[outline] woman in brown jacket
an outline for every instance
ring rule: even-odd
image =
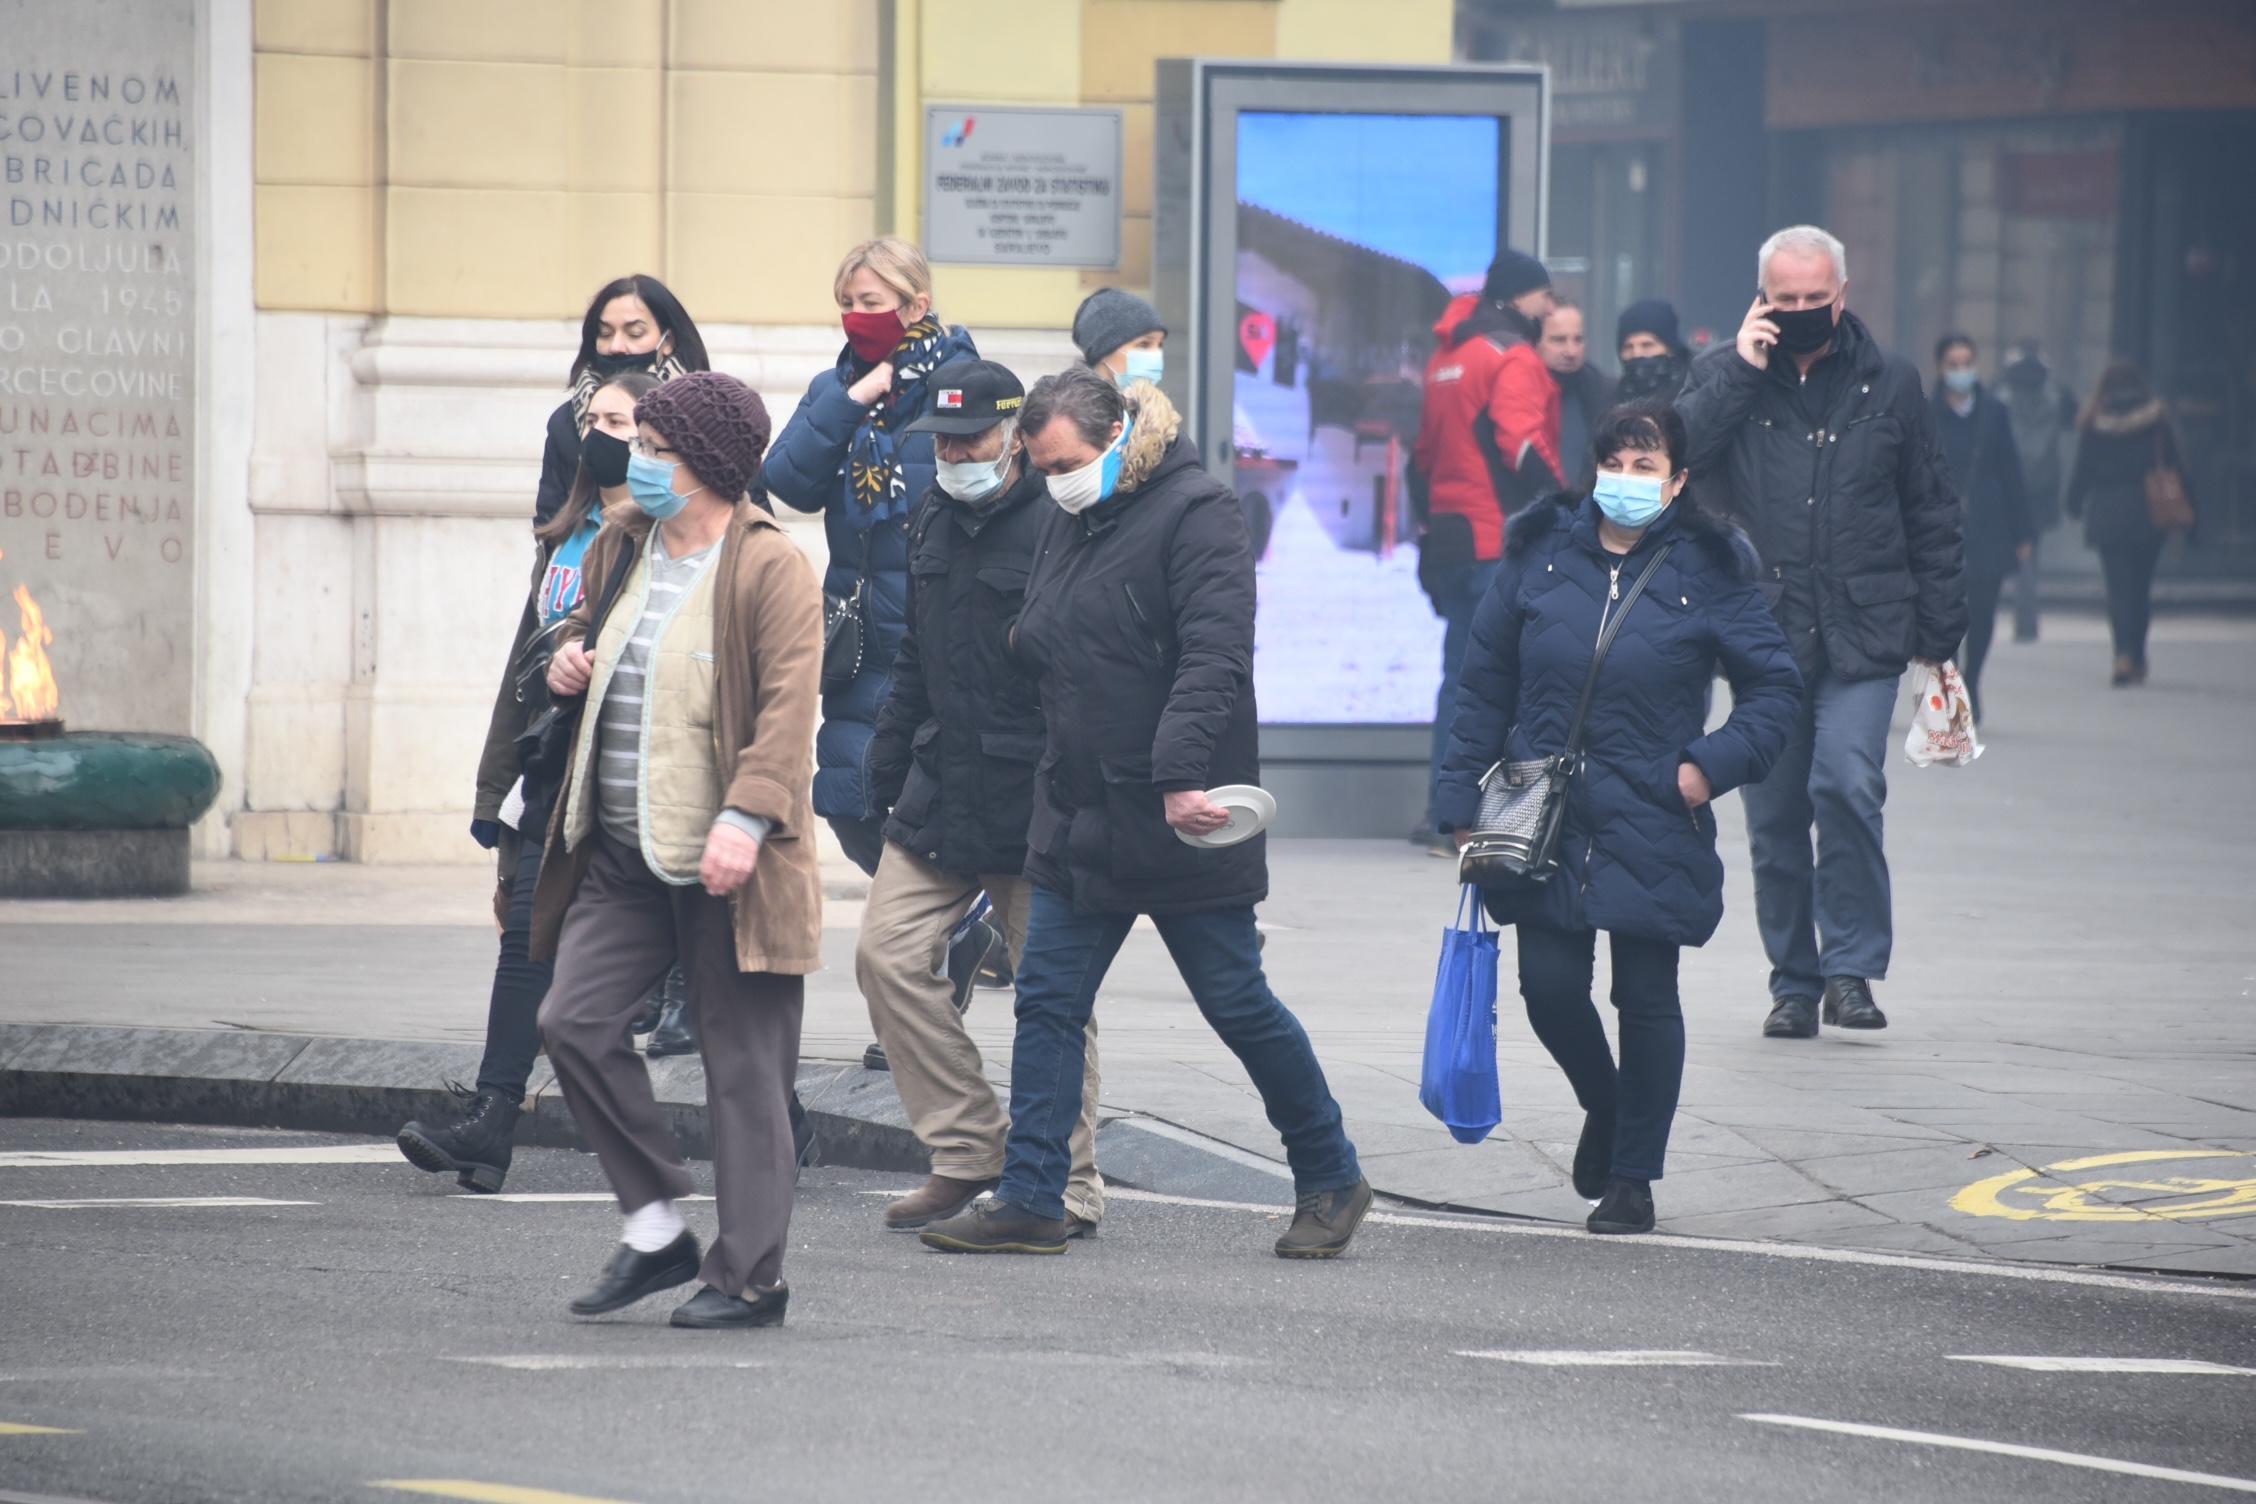
[[[788,1106],[796,1071],[805,975],[819,967],[820,899],[810,794],[822,631],[820,593],[805,557],[750,496],[771,430],[760,398],[728,375],[697,372],[643,397],[626,489],[633,499],[589,549],[586,571],[598,583],[567,623],[547,673],[553,695],[584,698],[534,902],[532,954],[554,958],[555,978],[538,1018],[561,1089],[627,1214],[622,1243],[574,1314],[599,1315],[699,1277],[706,1287],[671,1316],[676,1326],[737,1328],[780,1324],[790,1295],[780,1276],[796,1168]],[[673,1206],[692,1186],[628,1030],[631,1014],[679,951],[706,1071],[719,1233],[705,1255]],[[615,598],[602,599],[621,560],[626,568]]]

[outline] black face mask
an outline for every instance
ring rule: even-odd
[[[597,353],[590,358],[589,367],[600,379],[607,380],[626,372],[650,372],[660,358],[660,351],[654,350],[637,353]]]
[[[1658,355],[1629,358],[1622,361],[1622,374],[1615,400],[1622,402],[1642,400],[1653,397],[1672,398],[1681,390],[1688,372],[1688,363],[1682,355],[1671,352]]]
[[[1790,355],[1810,354],[1822,348],[1833,339],[1836,331],[1834,316],[1836,303],[1792,311],[1773,309],[1767,316],[1777,325],[1779,332],[1778,348]]]
[[[592,425],[583,439],[582,462],[592,479],[601,487],[617,487],[626,483],[630,450],[628,442]]]

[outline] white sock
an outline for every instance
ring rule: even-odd
[[[626,1217],[622,1240],[630,1248],[639,1253],[651,1253],[666,1248],[686,1230],[686,1224],[670,1200],[661,1199],[631,1212]]]

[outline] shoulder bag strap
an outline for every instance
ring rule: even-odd
[[[1570,728],[1564,756],[1571,762],[1579,755],[1588,713],[1591,707],[1600,668],[1630,611],[1674,545],[1670,543],[1661,546],[1627,591],[1597,642]]]

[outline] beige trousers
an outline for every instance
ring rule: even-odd
[[[987,893],[1014,964],[1023,951],[1031,888],[1021,875],[952,875],[888,840],[871,884],[856,950],[856,976],[913,1131],[932,1154],[934,1173],[961,1180],[995,1179],[1002,1174],[1009,1121],[1007,1109],[983,1074],[982,1057],[953,1004],[951,986],[942,973],[946,940],[982,889]],[[1103,1215],[1103,1188],[1093,1155],[1099,1090],[1097,1028],[1093,1017],[1087,1030],[1082,1114],[1070,1139],[1071,1171],[1064,1199],[1068,1213],[1096,1223]]]

